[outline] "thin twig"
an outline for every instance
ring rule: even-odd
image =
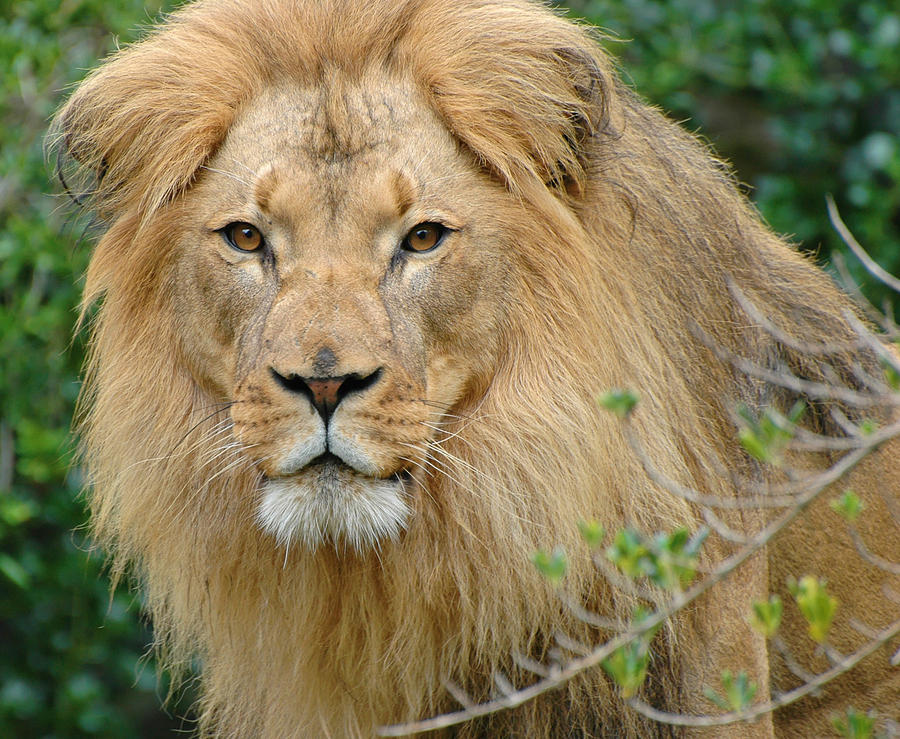
[[[839,252],[833,252],[831,259],[833,266],[837,269],[840,280],[840,284],[869,319],[883,329],[886,334],[890,335],[888,327],[891,322],[886,312],[882,313],[867,299],[850,273],[843,255]]]
[[[587,609],[578,602],[571,595],[560,589],[558,592],[558,597],[565,606],[577,619],[586,624],[593,627],[610,631],[624,631],[627,625],[611,618],[605,617]]]
[[[883,408],[888,405],[900,405],[900,394],[893,393],[877,394],[859,392],[848,388],[800,378],[788,372],[773,370],[758,364],[724,348],[707,335],[697,323],[691,321],[690,328],[693,334],[714,353],[717,358],[730,364],[742,373],[773,385],[787,389],[812,399],[826,401],[837,401],[860,409]]]
[[[865,345],[861,342],[824,344],[804,342],[788,334],[770,321],[744,293],[730,277],[726,285],[737,303],[750,318],[780,343],[802,354],[816,356],[827,356],[860,349]]]
[[[749,536],[739,533],[728,527],[716,516],[709,507],[702,507],[701,512],[705,521],[716,533],[724,539],[733,543],[744,545],[749,541]]]
[[[868,548],[856,528],[851,525],[849,531],[857,550],[862,558],[871,564],[893,575],[900,575],[900,564],[892,562],[873,553]]]
[[[841,218],[835,203],[831,195],[826,195],[826,202],[830,221],[844,242],[851,250],[871,275],[896,292],[900,293],[900,281],[885,270],[873,259],[869,255],[856,240]]]
[[[632,708],[647,717],[658,722],[678,726],[701,727],[719,726],[744,721],[750,721],[794,702],[816,691],[821,687],[852,668],[900,632],[900,619],[878,633],[877,637],[852,654],[842,659],[830,669],[811,678],[803,685],[793,690],[780,694],[771,700],[741,711],[734,711],[719,715],[695,716],[671,713],[658,710],[636,698],[629,699],[626,703]]]
[[[765,508],[787,508],[796,504],[798,499],[797,495],[775,495],[755,496],[751,498],[729,498],[706,495],[692,488],[681,485],[657,469],[640,443],[629,421],[626,417],[622,424],[623,435],[645,472],[652,481],[672,494],[683,499],[701,506],[723,509],[739,510]]]
[[[796,659],[788,646],[780,636],[776,635],[772,640],[772,644],[782,657],[785,665],[789,671],[804,682],[809,682],[814,679],[815,675],[804,668]]]

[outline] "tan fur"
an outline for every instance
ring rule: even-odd
[[[630,94],[585,30],[525,0],[214,0],[188,5],[142,42],[115,55],[84,82],[58,116],[62,146],[98,178],[92,205],[107,227],[90,264],[83,306],[98,303],[81,421],[95,535],[112,554],[114,576],[129,571],[144,586],[160,647],[175,670],[199,655],[202,666],[201,730],[224,736],[370,736],[374,727],[454,708],[441,682],[450,679],[484,699],[495,669],[527,684],[509,656],[513,650],[543,658],[559,629],[591,645],[608,636],[575,620],[527,561],[534,548],[564,544],[573,562],[566,586],[599,612],[628,620],[637,601],[622,583],[597,573],[577,536],[576,520],[593,516],[612,531],[627,523],[651,531],[702,524],[699,510],[651,483],[624,441],[619,424],[594,406],[600,389],[634,386],[643,396],[634,421],[650,457],[667,475],[711,495],[734,497],[726,471],[762,479],[734,442],[732,404],[789,406],[793,398],[739,374],[695,337],[694,322],[720,347],[815,380],[829,377],[820,360],[798,354],[756,327],[728,294],[730,279],[785,332],[810,342],[852,340],[847,301],[821,272],[768,230],[703,146]],[[822,503],[758,558],[677,619],[659,638],[645,697],[663,709],[702,713],[713,709],[700,692],[725,667],[750,669],[764,700],[771,663],[764,642],[745,625],[750,602],[793,575],[826,574],[842,603],[835,643],[847,652],[864,639],[847,625],[852,614],[878,628],[896,617],[897,606],[880,595],[884,574],[860,562],[838,518]],[[462,727],[463,736],[667,735],[624,707],[606,677],[596,669],[535,703]],[[818,735],[845,704],[896,712],[898,677],[883,649],[834,689],[750,726],[716,730],[715,736]],[[357,374],[375,383],[345,399],[330,422],[350,462],[327,481],[309,468],[290,469],[321,428],[312,407],[271,373],[285,377]],[[873,512],[863,536],[879,554],[899,560],[897,530],[885,508],[900,488],[895,442],[851,481]],[[305,484],[315,526],[279,508],[261,525],[268,478],[283,480],[288,500]],[[437,220],[454,229],[434,253],[403,256],[396,248],[412,225]],[[239,254],[214,231],[234,221],[253,222],[270,242],[267,256]],[[873,357],[846,353],[829,357],[835,373],[852,386],[854,361],[874,369]],[[800,617],[787,605],[785,631],[811,665]],[[722,517],[735,529],[757,531],[765,516],[752,511]],[[705,548],[708,564],[721,560],[735,547],[713,535]],[[393,517],[358,502],[376,492],[397,509]],[[770,670],[780,689],[797,683],[774,655]],[[825,403],[811,420],[830,432]],[[342,520],[342,495],[361,523]]]

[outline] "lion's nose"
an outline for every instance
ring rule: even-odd
[[[271,372],[277,383],[290,392],[305,395],[327,425],[337,406],[350,394],[363,391],[376,383],[382,374],[381,367],[368,374],[352,373],[338,376],[320,377],[305,377],[295,374],[285,375],[272,368]]]

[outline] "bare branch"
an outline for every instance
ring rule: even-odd
[[[842,344],[834,343],[822,344],[805,342],[788,334],[770,321],[748,297],[744,294],[733,280],[729,279],[727,285],[729,290],[737,303],[750,318],[780,343],[794,350],[807,355],[816,356],[827,356],[860,349],[865,345],[862,341]]]
[[[649,478],[659,486],[676,496],[693,503],[714,508],[738,510],[764,508],[787,508],[796,504],[798,500],[797,495],[762,495],[749,498],[730,498],[706,495],[694,489],[681,485],[657,469],[650,459],[633,430],[630,419],[625,418],[622,423],[623,434],[629,446],[638,459]]]
[[[834,666],[843,663],[847,658],[828,643],[824,643],[819,646],[819,651],[826,656],[826,657]]]
[[[584,623],[593,627],[609,631],[618,632],[623,631],[627,628],[627,624],[624,624],[619,621],[602,616],[585,608],[565,591],[559,590],[558,596],[565,606],[576,618]]]
[[[699,727],[719,726],[744,721],[750,721],[792,703],[816,691],[835,678],[851,669],[862,660],[874,652],[900,632],[900,620],[897,620],[885,629],[879,632],[877,637],[846,658],[842,659],[827,671],[810,677],[805,684],[791,691],[780,694],[770,701],[756,705],[743,711],[735,711],[719,715],[691,716],[660,711],[636,698],[629,699],[626,703],[632,708],[645,716],[661,723],[680,726]]]
[[[578,641],[571,638],[562,632],[556,632],[554,635],[556,642],[567,651],[580,655],[583,657],[587,656],[591,654],[591,649],[587,646]]]
[[[789,671],[804,682],[809,682],[814,679],[815,675],[807,671],[796,659],[787,645],[780,636],[776,635],[772,640],[772,644],[782,657],[785,665]]]
[[[442,684],[447,691],[459,704],[463,706],[465,710],[471,710],[475,708],[476,704],[464,690],[454,682],[450,680],[445,680]]]
[[[840,283],[843,288],[871,321],[881,327],[888,336],[894,335],[890,329],[892,322],[887,312],[882,312],[872,305],[862,292],[850,273],[843,255],[838,252],[833,252],[831,259],[832,263],[837,270],[840,278]]]
[[[712,511],[709,507],[703,507],[701,511],[706,523],[724,539],[731,542],[743,545],[749,541],[749,536],[735,531],[724,524]]]
[[[862,622],[855,618],[848,619],[850,626],[861,634],[869,639],[874,639],[878,637],[878,633],[876,629]]]
[[[548,668],[540,662],[518,652],[513,652],[511,656],[516,665],[543,678],[548,678],[552,674],[554,667]]]
[[[835,203],[831,195],[826,195],[826,202],[829,216],[831,223],[842,239],[871,275],[896,292],[900,293],[900,281],[885,270],[873,259],[869,255],[856,240],[841,218]]]
[[[900,564],[895,563],[872,553],[868,548],[856,528],[851,526],[849,530],[855,546],[862,558],[871,564],[891,574],[900,575]]]
[[[515,688],[508,678],[501,672],[495,672],[493,675],[494,682],[497,688],[503,696],[508,697],[516,693],[516,689]]]
[[[815,400],[837,401],[856,408],[865,409],[881,409],[888,405],[900,405],[900,395],[893,393],[876,394],[859,392],[846,387],[802,379],[788,372],[774,370],[764,367],[733,352],[724,348],[707,335],[696,322],[691,322],[690,329],[720,360],[727,362],[744,374],[792,391]]]
[[[884,343],[868,331],[867,329],[851,311],[847,311],[843,314],[854,329],[866,343],[880,358],[891,366],[896,371],[900,372],[900,359],[898,359],[897,354],[884,345]]]

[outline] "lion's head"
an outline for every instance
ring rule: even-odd
[[[278,86],[252,97],[194,183],[173,265],[176,310],[184,324],[180,338],[194,377],[230,407],[234,438],[262,477],[258,522],[287,547],[297,542],[313,551],[324,543],[365,551],[405,530],[428,464],[429,446],[444,436],[448,413],[468,397],[482,396],[500,356],[508,307],[518,303],[509,257],[520,234],[508,196],[481,176],[410,82],[370,71],[358,84],[347,84],[336,101],[332,89],[301,91]]]
[[[96,178],[92,204],[106,226],[87,273],[85,307],[97,301],[83,425],[94,530],[115,554],[116,573],[129,566],[145,585],[157,632],[174,663],[199,653],[204,665],[204,725],[237,735],[367,735],[374,726],[446,707],[441,681],[454,679],[483,696],[497,668],[516,674],[512,650],[543,656],[557,628],[596,641],[597,628],[576,622],[525,562],[535,547],[576,542],[578,517],[658,529],[699,522],[698,510],[649,481],[612,420],[597,413],[593,397],[603,387],[638,386],[644,398],[636,423],[648,452],[668,475],[713,495],[734,495],[723,469],[748,470],[733,441],[726,403],[738,398],[757,407],[768,399],[686,328],[696,322],[721,345],[770,363],[795,361],[772,338],[748,323],[727,292],[732,278],[800,335],[849,339],[844,300],[820,273],[766,230],[703,147],[646,107],[616,81],[607,59],[582,29],[525,0],[245,2],[202,0],[179,11],[145,40],[115,55],[81,85],[58,117],[63,147]],[[494,723],[555,736],[563,727],[643,729],[638,718],[621,714],[602,674],[574,681],[566,693]],[[627,618],[639,597],[600,578],[587,557],[569,575],[588,600]],[[672,640],[662,645],[647,693],[672,706],[690,692]],[[716,624],[693,627],[678,652],[717,671]],[[740,621],[730,604],[715,609],[729,625]],[[726,646],[720,650],[744,656],[758,647]],[[728,551],[728,542],[711,543],[711,558]],[[766,577],[762,564],[746,580]]]

